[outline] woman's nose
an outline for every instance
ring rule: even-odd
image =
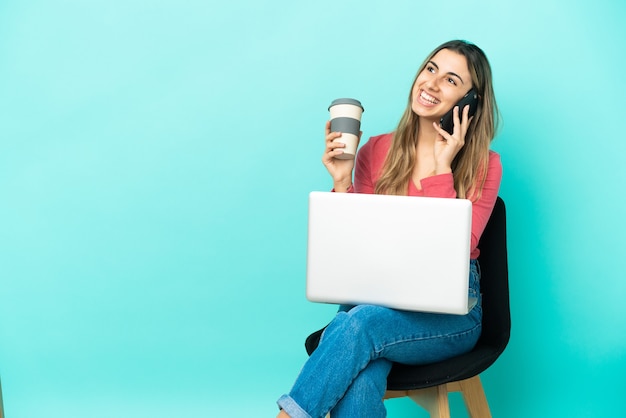
[[[438,88],[438,84],[436,79],[432,78],[432,79],[427,80],[425,84],[425,87],[430,90],[437,90]]]
[[[424,83],[424,84],[428,90],[435,90],[435,91],[439,89],[439,84],[437,78],[433,77],[426,80],[426,83]]]

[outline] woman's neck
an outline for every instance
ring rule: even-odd
[[[419,119],[417,138],[418,150],[421,146],[430,147],[434,146],[438,133],[433,126],[433,120],[422,118]]]

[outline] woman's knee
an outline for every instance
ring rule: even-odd
[[[356,329],[370,331],[375,329],[382,324],[386,322],[388,318],[392,317],[396,313],[392,309],[374,305],[359,305],[348,312],[350,326]]]
[[[388,316],[393,315],[391,309],[373,305],[359,305],[347,312],[341,313],[337,319],[337,328],[346,335],[350,335],[355,338],[363,337],[369,340],[377,335],[381,331],[379,328],[385,328],[385,324]]]

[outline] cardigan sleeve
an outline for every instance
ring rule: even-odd
[[[502,176],[502,167],[500,157],[497,153],[490,150],[487,173],[480,198],[476,199],[476,195],[469,198],[472,202],[472,219],[470,252],[471,258],[477,258],[480,252],[477,247],[478,243],[491,214],[497,198]],[[436,175],[422,179],[420,183],[422,188],[422,196],[431,197],[456,198],[457,194],[454,188],[454,178],[452,173]]]
[[[481,236],[485,228],[494,207],[498,194],[502,177],[502,166],[500,156],[496,152],[490,151],[488,167],[487,173],[480,198],[478,199],[471,198],[472,202],[472,217],[471,240],[471,258],[477,258],[480,252],[477,246]]]
[[[423,196],[430,197],[455,198],[457,197],[457,193],[454,187],[454,179],[452,173],[446,173],[423,178],[420,182],[423,192]]]

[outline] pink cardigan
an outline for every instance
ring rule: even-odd
[[[354,186],[349,191],[360,193],[373,194],[376,182],[380,176],[383,164],[391,144],[392,134],[386,134],[370,138],[368,142],[362,146],[357,155],[355,170]],[[477,258],[480,252],[477,246],[478,242],[492,211],[497,197],[502,175],[502,168],[500,157],[497,153],[490,151],[487,175],[480,199],[472,203],[472,228],[470,252],[471,259]],[[421,190],[411,181],[409,185],[408,195],[413,196],[456,198],[457,194],[454,188],[453,173],[430,176],[421,180]]]

